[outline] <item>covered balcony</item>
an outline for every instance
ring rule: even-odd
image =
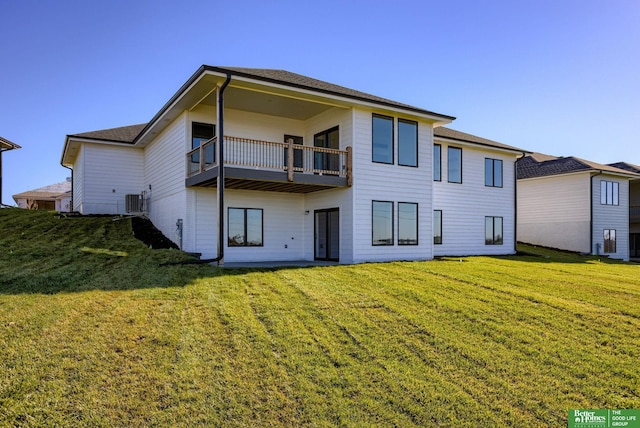
[[[299,145],[290,140],[286,143],[264,141],[228,136],[224,136],[224,162],[225,188],[233,189],[301,193],[307,193],[334,188],[352,186],[352,152],[349,146],[345,150]],[[217,138],[215,137],[186,154],[187,169],[186,186],[216,187],[218,177],[217,146]]]

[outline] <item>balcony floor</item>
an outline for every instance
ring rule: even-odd
[[[294,182],[289,182],[287,178],[287,172],[231,167],[225,167],[225,188],[230,189],[298,193],[308,193],[340,187],[347,187],[347,178],[329,175],[321,175],[301,173],[294,173]],[[217,187],[218,166],[213,168],[188,178],[184,181],[187,187]]]

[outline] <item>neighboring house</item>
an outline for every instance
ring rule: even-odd
[[[71,180],[69,179],[66,181],[50,185],[40,188],[13,195],[13,199],[20,208],[46,210],[55,210],[61,212],[67,212],[71,211]]]
[[[522,242],[584,253],[607,255],[612,258],[629,260],[630,214],[630,188],[637,186],[640,174],[614,166],[600,164],[573,157],[557,157],[535,153],[519,160],[517,164],[518,178],[518,191],[517,239]]]
[[[7,151],[21,148],[22,147],[4,138],[0,137],[0,206],[2,206],[2,156],[3,152]]]
[[[226,261],[334,260],[344,263],[375,261],[432,259],[434,255],[509,254],[515,252],[515,161],[523,150],[441,127],[455,118],[282,70],[201,66],[149,123],[67,136],[60,163],[73,169],[74,210],[84,213],[142,213],[184,250],[201,253],[206,258],[223,256]]]
[[[633,259],[640,259],[640,179],[630,180],[629,203],[629,210],[630,232],[629,239],[630,257]],[[640,174],[640,166],[624,162],[619,162],[610,165],[636,174]]]

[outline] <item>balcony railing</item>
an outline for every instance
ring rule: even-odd
[[[630,220],[628,221],[635,223],[640,222],[640,206],[630,206],[630,211],[629,216]]]
[[[241,168],[260,169],[276,171],[286,171],[288,180],[294,182],[294,172],[343,177],[347,178],[347,184],[351,185],[352,156],[350,146],[345,150],[306,146],[293,144],[292,140],[288,143],[271,142],[242,138],[226,136],[224,152],[225,166],[236,166]],[[187,153],[187,175],[191,177],[217,166],[216,153],[216,144],[217,140],[215,137]]]

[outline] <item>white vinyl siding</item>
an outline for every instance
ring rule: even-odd
[[[145,147],[144,172],[144,190],[148,192],[149,202],[149,217],[157,228],[168,238],[178,244],[179,238],[175,235],[177,219],[183,219],[183,248],[188,251],[193,251],[193,243],[191,239],[195,225],[191,217],[187,217],[187,192],[185,187],[186,169],[186,154],[191,145],[190,134],[191,125],[186,119],[186,113],[177,118],[156,138]]]
[[[74,171],[74,178],[80,196],[79,200],[74,202],[74,206],[84,214],[125,214],[125,198],[127,194],[139,194],[143,189],[143,152],[139,149],[122,145],[110,144],[98,144],[85,143],[80,154],[79,170]]]
[[[382,115],[391,116],[388,112],[353,109],[354,127],[353,174],[354,238],[353,262],[432,259],[433,255],[432,239],[420,239],[417,246],[397,246],[397,232],[393,246],[372,246],[372,201],[393,201],[396,208],[398,202],[418,203],[419,220],[418,237],[432,237],[432,163],[433,131],[431,123],[418,120],[418,168],[408,168],[404,166],[383,164],[372,162],[372,113],[378,113]],[[395,115],[396,123],[398,118],[417,120],[414,118]],[[397,160],[397,152],[393,156]],[[394,224],[394,232],[398,225]]]
[[[462,183],[449,183],[447,177],[442,177],[442,181],[434,183],[433,209],[442,211],[442,243],[434,246],[435,255],[476,255],[511,254],[515,252],[514,221],[515,200],[514,187],[514,170],[515,154],[500,152],[468,145],[451,144],[444,140],[436,139],[436,143],[442,146],[442,165],[448,165],[448,146],[462,147]],[[485,158],[489,158],[502,160],[503,172],[503,187],[485,187]],[[499,245],[485,245],[485,218],[487,217],[503,217],[503,243]]]
[[[84,196],[84,177],[85,173],[84,160],[84,149],[85,145],[80,145],[79,150],[73,165],[73,181],[72,185],[73,203],[72,211],[76,211],[84,214],[83,208]]]
[[[593,247],[592,252],[597,254],[599,249],[599,254],[604,254],[604,229],[614,229],[616,232],[616,252],[607,254],[611,258],[629,260],[629,181],[625,178],[619,178],[612,176],[600,175],[593,178]],[[611,205],[601,204],[601,181],[618,183],[619,189],[619,205]]]
[[[569,174],[520,180],[518,182],[518,240],[526,243],[586,253],[590,252],[590,224],[589,187],[590,177],[588,172],[575,174]],[[599,194],[595,201],[599,204]]]

